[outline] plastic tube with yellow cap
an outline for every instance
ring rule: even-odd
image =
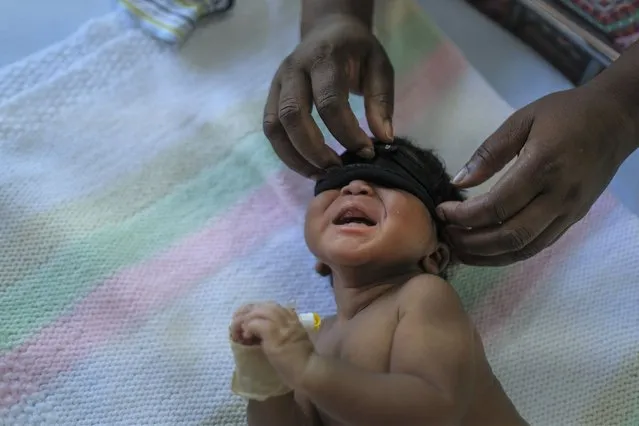
[[[303,314],[298,314],[298,318],[304,328],[308,331],[316,331],[320,329],[321,323],[321,317],[316,313],[301,313]]]

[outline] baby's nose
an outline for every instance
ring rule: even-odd
[[[362,180],[352,180],[348,185],[344,186],[341,190],[341,195],[372,195],[373,191],[372,187],[366,182]]]

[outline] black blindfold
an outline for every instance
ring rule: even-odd
[[[350,152],[345,152],[341,157],[343,165],[329,170],[315,185],[315,195],[330,190],[340,189],[347,185],[354,180],[361,180],[384,187],[402,190],[407,192],[420,199],[430,212],[434,219],[437,217],[435,211],[435,204],[423,179],[427,174],[423,172],[423,166],[417,157],[404,146],[374,142],[375,157],[369,160],[360,157]]]

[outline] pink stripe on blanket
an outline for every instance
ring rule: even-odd
[[[503,279],[503,284],[495,288],[485,298],[491,302],[484,305],[473,315],[477,329],[485,340],[490,340],[508,320],[516,309],[538,286],[547,281],[563,263],[569,251],[575,249],[587,236],[590,230],[598,228],[607,217],[618,205],[618,201],[609,192],[605,192],[582,221],[575,225],[558,241],[551,247],[529,260],[511,267]]]
[[[300,204],[310,190],[308,182],[299,178],[290,179],[290,172],[284,171],[276,175],[258,190],[200,232],[188,237],[176,246],[146,262],[129,268],[98,285],[96,289],[82,300],[69,315],[60,318],[11,352],[0,358],[0,377],[11,379],[0,382],[0,407],[7,407],[38,391],[40,387],[61,372],[70,369],[73,362],[84,357],[124,330],[144,323],[155,312],[188,290],[200,280],[222,268],[289,223],[299,211]],[[277,196],[280,188],[273,188],[272,183],[280,184],[283,179],[287,181],[284,197]]]
[[[438,46],[432,55],[415,66],[410,72],[403,76],[396,88],[396,96],[395,111],[393,121],[395,129],[401,132],[410,132],[413,122],[421,120],[429,107],[436,105],[449,90],[452,85],[459,81],[459,77],[467,71],[467,63],[455,46],[447,42]],[[345,149],[329,134],[326,143],[337,152],[341,154]],[[366,117],[360,114],[357,118],[361,128],[371,135]],[[418,135],[396,134],[400,136],[406,136],[418,138]]]
[[[429,107],[436,104],[449,90],[452,85],[458,81],[460,76],[466,72],[468,66],[466,61],[454,45],[448,42],[444,42],[436,48],[432,55],[418,66],[409,74],[403,77],[401,85],[396,90],[396,103],[394,123],[395,127],[399,129],[409,128],[412,122],[423,117]]]
[[[59,373],[68,369],[75,360],[80,359],[124,329],[144,322],[153,312],[180,295],[199,280],[220,269],[244,250],[249,250],[255,243],[273,233],[288,221],[286,209],[279,198],[269,191],[268,184],[243,203],[230,211],[226,216],[201,232],[188,238],[178,246],[143,264],[135,266],[100,284],[69,315],[62,317],[11,352],[0,358],[0,377],[13,377],[11,384],[0,382],[0,407],[6,407],[35,392]],[[465,69],[463,59],[450,43],[445,43],[403,80],[398,93],[412,94],[416,85],[426,89],[418,92],[420,96],[406,97],[410,102],[400,102],[397,117],[404,124],[416,119],[425,106],[436,102],[447,86],[458,74],[452,71]],[[283,171],[275,179],[280,182],[295,182],[286,192],[294,210],[303,207],[304,194],[310,190],[308,183],[298,178],[288,178],[290,171]],[[260,212],[259,221],[250,219],[250,214]],[[257,223],[267,221],[271,225],[265,228]],[[365,117],[361,122],[365,127]],[[216,253],[215,247],[221,250]]]

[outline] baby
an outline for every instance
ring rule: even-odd
[[[444,201],[463,200],[461,193],[452,185],[443,165],[431,152],[417,148],[404,139],[396,138],[393,144],[374,142],[376,157],[367,161],[349,153],[342,155],[344,166],[330,171],[316,185],[314,198],[307,209],[305,235],[310,251],[321,261],[319,269],[330,275],[338,314],[324,320],[317,332],[306,332],[294,311],[272,303],[246,305],[235,313],[231,326],[231,339],[238,344],[257,346],[281,383],[283,391],[265,400],[248,399],[248,422],[250,426],[346,425],[350,426],[471,425],[526,425],[496,379],[486,359],[481,341],[453,288],[444,279],[452,255],[442,236],[443,224],[436,218],[435,207]]]

